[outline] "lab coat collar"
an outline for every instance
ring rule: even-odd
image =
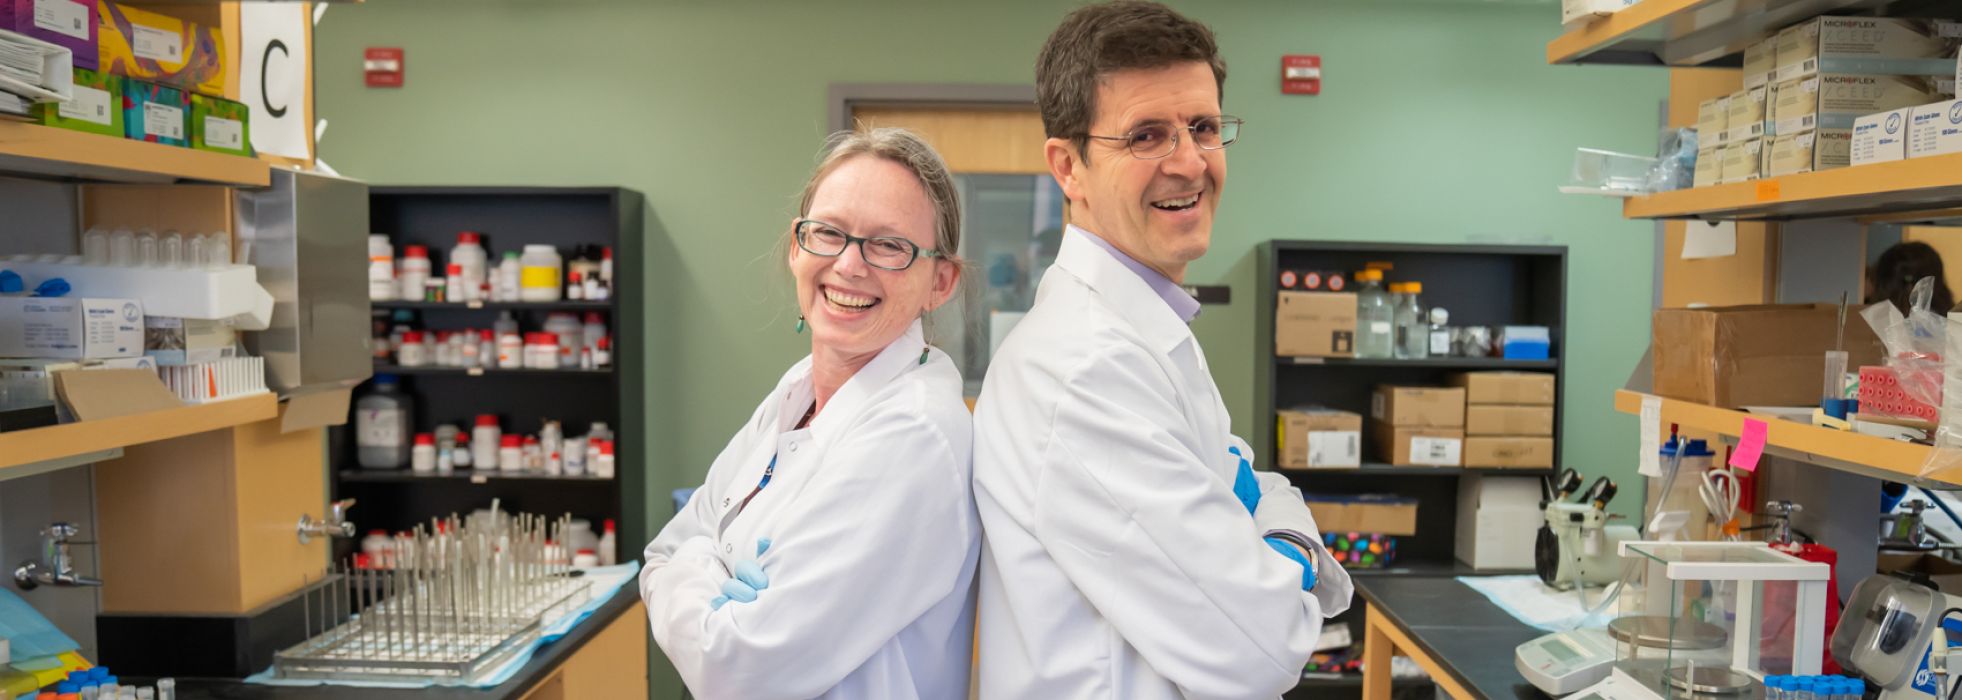
[[[925,345],[922,322],[916,319],[908,329],[853,375],[829,400],[825,409],[814,418],[809,426],[815,438],[823,440],[827,433],[849,424],[859,411],[870,403],[872,397],[908,368],[917,365]],[[813,359],[807,356],[798,366],[802,373],[784,394],[779,413],[779,433],[793,430],[815,398],[811,367]]]
[[[1108,300],[1115,311],[1137,329],[1156,351],[1168,353],[1193,336],[1187,324],[1144,279],[1126,267],[1108,251],[1082,235],[1064,235],[1054,265],[1069,272]]]

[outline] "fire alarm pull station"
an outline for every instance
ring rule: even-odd
[[[1321,60],[1319,55],[1285,55],[1282,61],[1282,94],[1319,95],[1322,79]]]
[[[365,84],[369,87],[402,87],[404,82],[405,62],[403,48],[380,47],[368,48],[364,51],[364,62]]]

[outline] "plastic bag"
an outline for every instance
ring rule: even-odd
[[[1656,161],[1647,174],[1645,187],[1648,192],[1664,192],[1692,187],[1698,149],[1698,134],[1694,128],[1676,128],[1662,130]]]
[[[1895,371],[1904,392],[1914,399],[1932,406],[1941,406],[1943,402],[1943,352],[1947,334],[1945,317],[1928,309],[1933,293],[1934,277],[1926,277],[1916,282],[1910,293],[1910,312],[1905,317],[1889,302],[1878,303],[1863,310],[1861,315],[1881,340],[1887,351],[1886,365]]]

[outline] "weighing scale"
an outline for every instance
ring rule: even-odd
[[[1728,651],[1723,648],[1725,638],[1722,630],[1702,622],[1678,622],[1691,628],[1680,631],[1671,648],[1668,617],[1632,616],[1613,619],[1607,628],[1587,628],[1545,635],[1515,649],[1515,667],[1534,686],[1553,696],[1568,695],[1607,679],[1616,660],[1618,645],[1627,645],[1659,655],[1667,649],[1674,658],[1719,665],[1728,660]]]

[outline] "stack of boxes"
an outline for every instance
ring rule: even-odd
[[[1861,117],[1855,123],[1852,163],[1856,165],[1886,162],[1912,158],[1962,153],[1962,99],[1952,99],[1909,107],[1898,108]],[[1945,94],[1953,94],[1955,85],[1962,82],[1962,49],[1957,49],[1953,79],[1944,80]],[[1962,36],[1962,26],[1958,26],[1952,33]]]
[[[1546,469],[1553,466],[1553,429],[1556,391],[1554,376],[1550,374],[1523,372],[1475,372],[1454,375],[1449,382],[1461,392],[1464,402],[1464,466],[1478,468]]]
[[[1775,37],[1777,69],[1773,78],[1771,119],[1772,144],[1766,166],[1767,176],[1784,176],[1852,165],[1853,133],[1859,117],[1927,104],[1953,93],[1952,72],[1956,25],[1944,21],[1872,17],[1820,17],[1783,30]]]
[[[250,157],[248,108],[244,105],[224,98],[226,81],[236,59],[226,55],[224,37],[220,29],[105,0],[0,0],[0,27],[56,43],[73,51],[73,96],[69,101],[36,104],[34,118],[48,126]]]
[[[1454,467],[1464,464],[1466,390],[1461,388],[1414,387],[1382,385],[1376,387],[1372,402],[1371,436],[1379,458],[1393,465],[1411,466]]]

